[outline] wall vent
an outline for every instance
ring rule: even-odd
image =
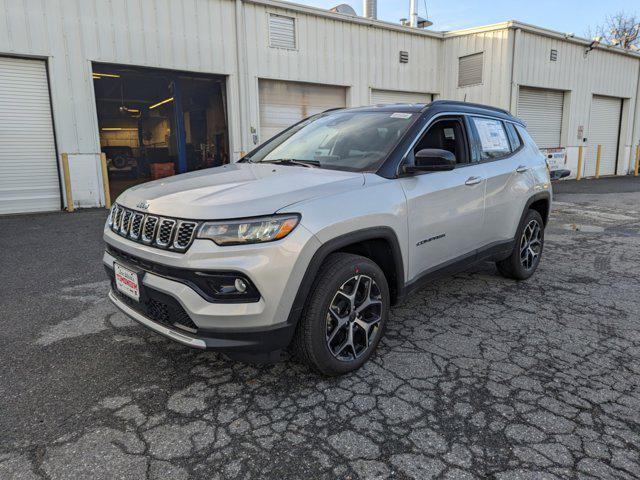
[[[399,62],[402,63],[408,63],[409,61],[409,53],[406,51],[400,51],[399,54]]]
[[[550,54],[550,61],[557,61],[558,55],[558,51],[555,49],[551,49]]]
[[[269,14],[269,42],[270,47],[277,48],[291,49],[292,50],[296,49],[295,18],[273,14]]]
[[[483,80],[483,52],[472,54],[473,55],[464,56],[459,58],[458,85],[460,87],[470,86],[472,85],[481,84]]]

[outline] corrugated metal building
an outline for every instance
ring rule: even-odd
[[[146,176],[156,174],[153,165],[168,163],[178,172],[239,159],[240,154],[293,122],[327,108],[399,101],[428,102],[437,97],[466,100],[504,107],[526,119],[543,147],[566,147],[569,167],[575,172],[578,145],[585,146],[585,174],[593,172],[595,141],[603,145],[602,174],[625,174],[631,167],[632,150],[640,134],[640,107],[638,100],[640,55],[598,47],[586,53],[590,42],[516,22],[462,31],[439,33],[272,0],[30,0],[6,3],[5,18],[0,24],[0,213],[51,210],[65,205],[61,156],[68,153],[74,205],[84,207],[104,205],[100,152],[110,157],[109,177],[123,189],[132,181],[121,174],[144,167]]]

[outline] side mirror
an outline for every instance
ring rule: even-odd
[[[414,165],[404,165],[404,173],[425,172],[446,171],[455,169],[456,163],[456,158],[454,154],[449,151],[440,149],[429,149],[431,148],[418,151],[414,156]]]

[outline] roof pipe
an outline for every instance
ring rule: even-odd
[[[363,16],[367,18],[373,19],[377,19],[377,0],[363,0]]]
[[[416,28],[418,27],[418,7],[417,0],[411,0],[410,5],[410,18],[409,16],[410,23],[409,23],[411,27]]]

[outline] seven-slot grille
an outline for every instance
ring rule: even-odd
[[[178,251],[186,251],[193,241],[199,223],[195,221],[180,220],[146,214],[125,208],[115,203],[108,218],[108,224],[112,231],[131,240],[143,243],[151,246]]]

